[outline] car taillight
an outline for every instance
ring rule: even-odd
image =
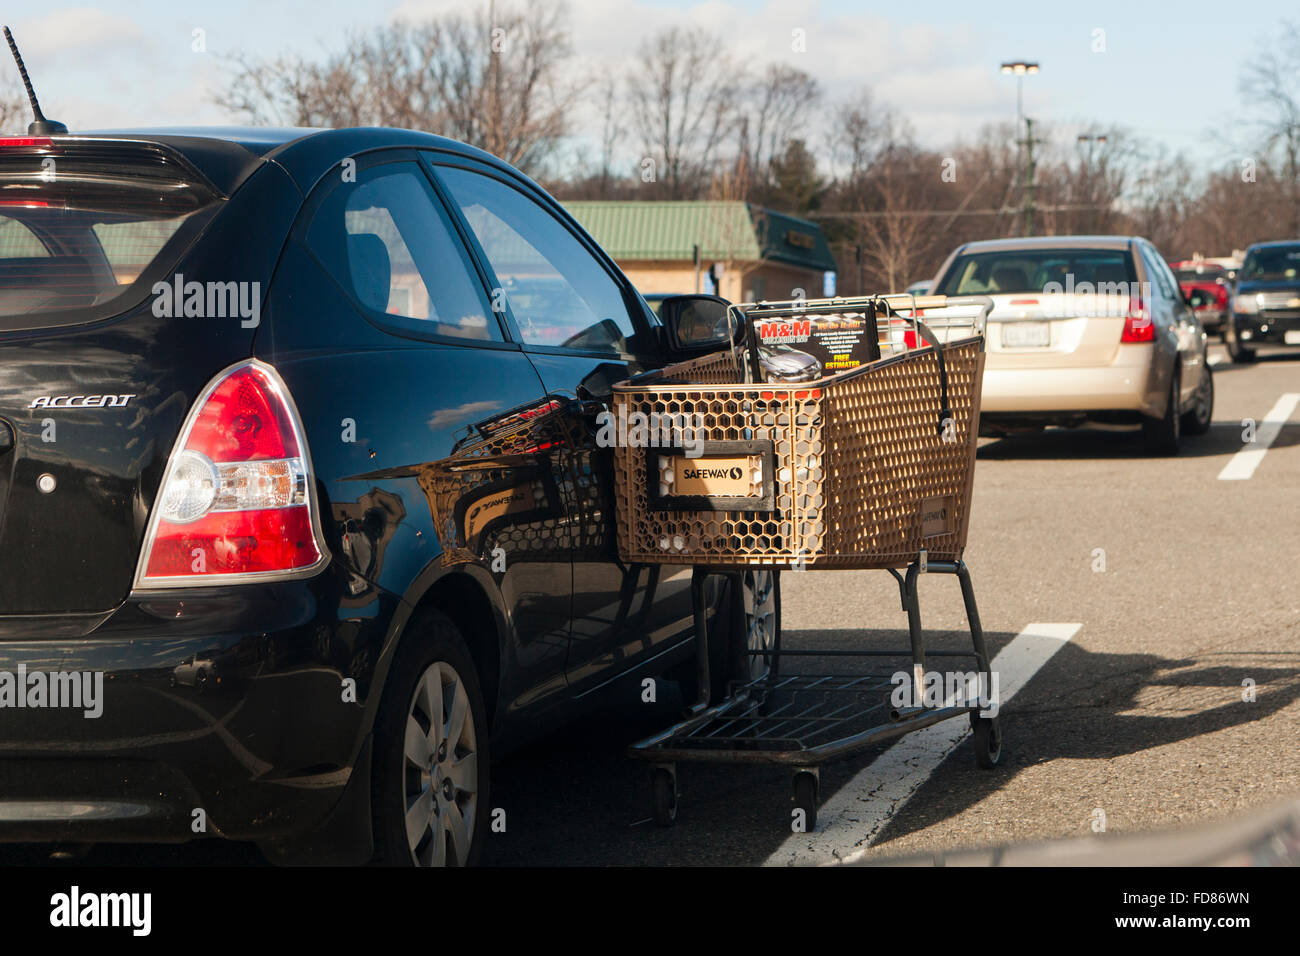
[[[1154,326],[1149,313],[1140,297],[1134,295],[1130,300],[1128,313],[1125,319],[1121,339],[1121,343],[1141,343],[1154,341]]]
[[[27,148],[48,149],[53,147],[53,140],[48,137],[35,137],[14,136],[10,137],[0,137],[0,149],[15,148]]]
[[[171,457],[155,505],[137,573],[136,587],[187,586],[203,583],[234,583],[297,576],[313,571],[325,561],[326,551],[318,531],[308,454],[298,418],[282,382],[270,366],[250,360],[222,373],[210,384],[192,410]]]

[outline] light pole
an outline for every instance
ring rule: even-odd
[[[1033,150],[1036,142],[1032,133],[1032,122],[1024,116],[1023,105],[1023,79],[1025,75],[1039,73],[1039,64],[1035,62],[1019,61],[1001,63],[1001,72],[1005,74],[1014,74],[1017,78],[1017,130],[1023,124],[1025,128],[1024,140],[1017,140],[1018,146],[1023,146],[1024,170],[1022,214],[1025,234],[1032,235],[1034,226],[1034,180],[1035,168]]]
[[[1108,137],[1104,134],[1079,134],[1076,141],[1081,147],[1086,145],[1086,152],[1083,160],[1084,166],[1083,171],[1087,190],[1086,201],[1089,206],[1096,205],[1095,199],[1094,166],[1094,149],[1099,149],[1105,147]],[[1096,223],[1097,216],[1094,220],[1094,231],[1102,231]]]

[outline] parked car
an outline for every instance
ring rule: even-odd
[[[909,284],[904,291],[910,294],[921,295],[928,294],[932,284],[932,280],[922,280]]]
[[[169,679],[170,686],[193,687],[200,693],[204,693],[221,679],[221,669],[216,651],[209,650],[197,653],[191,658],[182,662],[172,669]]]
[[[1231,315],[1225,331],[1225,342],[1230,356],[1237,364],[1253,361],[1259,346],[1295,349],[1300,347],[1300,239],[1255,244],[1249,247],[1231,289]]]
[[[1150,450],[1163,454],[1176,454],[1182,434],[1204,434],[1212,418],[1214,394],[1212,374],[1206,359],[1206,334],[1181,292],[1170,268],[1151,243],[1139,237],[1110,236],[1012,238],[968,243],[957,248],[940,268],[934,292],[948,295],[987,294],[994,302],[987,326],[987,358],[983,389],[981,427],[987,435],[1054,425],[1075,426],[1088,422],[1141,425]]]
[[[490,759],[559,725],[632,678],[695,670],[689,569],[661,574],[617,560],[609,449],[597,446],[593,421],[615,381],[723,344],[691,338],[658,318],[592,238],[539,186],[488,153],[433,135],[391,129],[319,130],[144,130],[0,138],[0,669],[106,672],[103,716],[87,721],[77,709],[6,709],[0,722],[0,841],[188,841],[194,808],[204,808],[213,834],[258,843],[274,861],[421,864],[473,862],[490,816]],[[770,625],[777,595],[772,575],[747,576],[748,589],[711,578],[707,592],[716,656],[734,662]],[[231,659],[241,678],[222,696],[159,695],[160,684],[199,682],[204,660]]]
[[[1228,311],[1228,271],[1223,265],[1206,260],[1184,260],[1170,263],[1183,294],[1193,306],[1198,319],[1208,334],[1222,334]],[[1193,304],[1194,293],[1200,293]]]

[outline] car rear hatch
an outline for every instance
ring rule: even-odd
[[[1130,254],[1126,249],[1077,249],[1063,248],[1003,251],[962,255],[955,260],[938,291],[947,295],[987,294],[993,301],[986,333],[990,367],[1031,369],[1097,367],[1108,366],[1116,359],[1128,314],[1139,307],[1140,297]]]
[[[232,202],[177,151],[159,142],[91,137],[0,138],[0,637],[42,638],[68,634],[65,620],[45,615],[101,615],[121,603],[130,590],[147,520],[169,453],[194,398],[217,371],[251,354],[254,329],[239,306],[242,279],[245,303],[265,286],[296,203],[286,212],[271,183],[243,186],[258,204],[259,226],[280,231],[269,238],[258,229],[242,230]],[[217,302],[207,290],[218,283]]]

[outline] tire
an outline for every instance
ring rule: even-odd
[[[1182,432],[1187,435],[1198,436],[1207,433],[1212,421],[1215,393],[1212,370],[1208,363],[1202,363],[1202,380],[1195,394],[1193,408],[1183,416],[1181,424]]]
[[[1229,317],[1224,328],[1223,338],[1229,357],[1234,364],[1247,364],[1253,362],[1256,357],[1255,350],[1242,345],[1239,340],[1234,321]]]
[[[663,767],[655,767],[651,774],[652,814],[655,825],[662,828],[670,827],[675,823],[678,810],[675,773]]]
[[[710,670],[711,702],[716,704],[725,698],[733,682],[749,682],[765,676],[774,663],[773,655],[749,656],[748,649],[780,649],[780,573],[776,571],[745,571],[737,576],[742,587],[734,587],[735,579],[728,577],[719,615],[714,618],[715,633],[710,642]],[[694,657],[676,667],[673,673],[679,684],[683,701],[689,707],[699,699]],[[765,577],[770,583],[770,590],[761,584]],[[756,594],[765,594],[768,600],[756,599]],[[757,604],[759,615],[754,613]]]
[[[818,780],[816,775],[807,771],[799,771],[793,777],[793,801],[796,808],[804,811],[805,832],[811,833],[815,830],[817,821],[818,799]]]
[[[992,769],[996,767],[1000,760],[1002,749],[1002,738],[999,719],[995,718],[978,717],[975,721],[973,734],[976,760],[979,767],[986,769]]]
[[[733,620],[739,625],[734,631],[730,648],[732,663],[730,670],[733,679],[749,682],[759,680],[775,670],[777,658],[774,653],[780,649],[780,572],[775,570],[744,571],[741,576],[740,605]],[[763,651],[759,656],[750,655],[749,651]]]
[[[372,779],[372,811],[377,863],[399,866],[473,865],[481,852],[488,816],[489,742],[486,712],[476,669],[465,642],[453,622],[441,612],[429,610],[412,623],[394,661],[376,722]]]
[[[1181,414],[1179,410],[1180,377],[1176,366],[1171,378],[1164,416],[1158,419],[1144,418],[1142,422],[1143,438],[1149,452],[1156,455],[1169,456],[1178,454],[1181,429]]]

